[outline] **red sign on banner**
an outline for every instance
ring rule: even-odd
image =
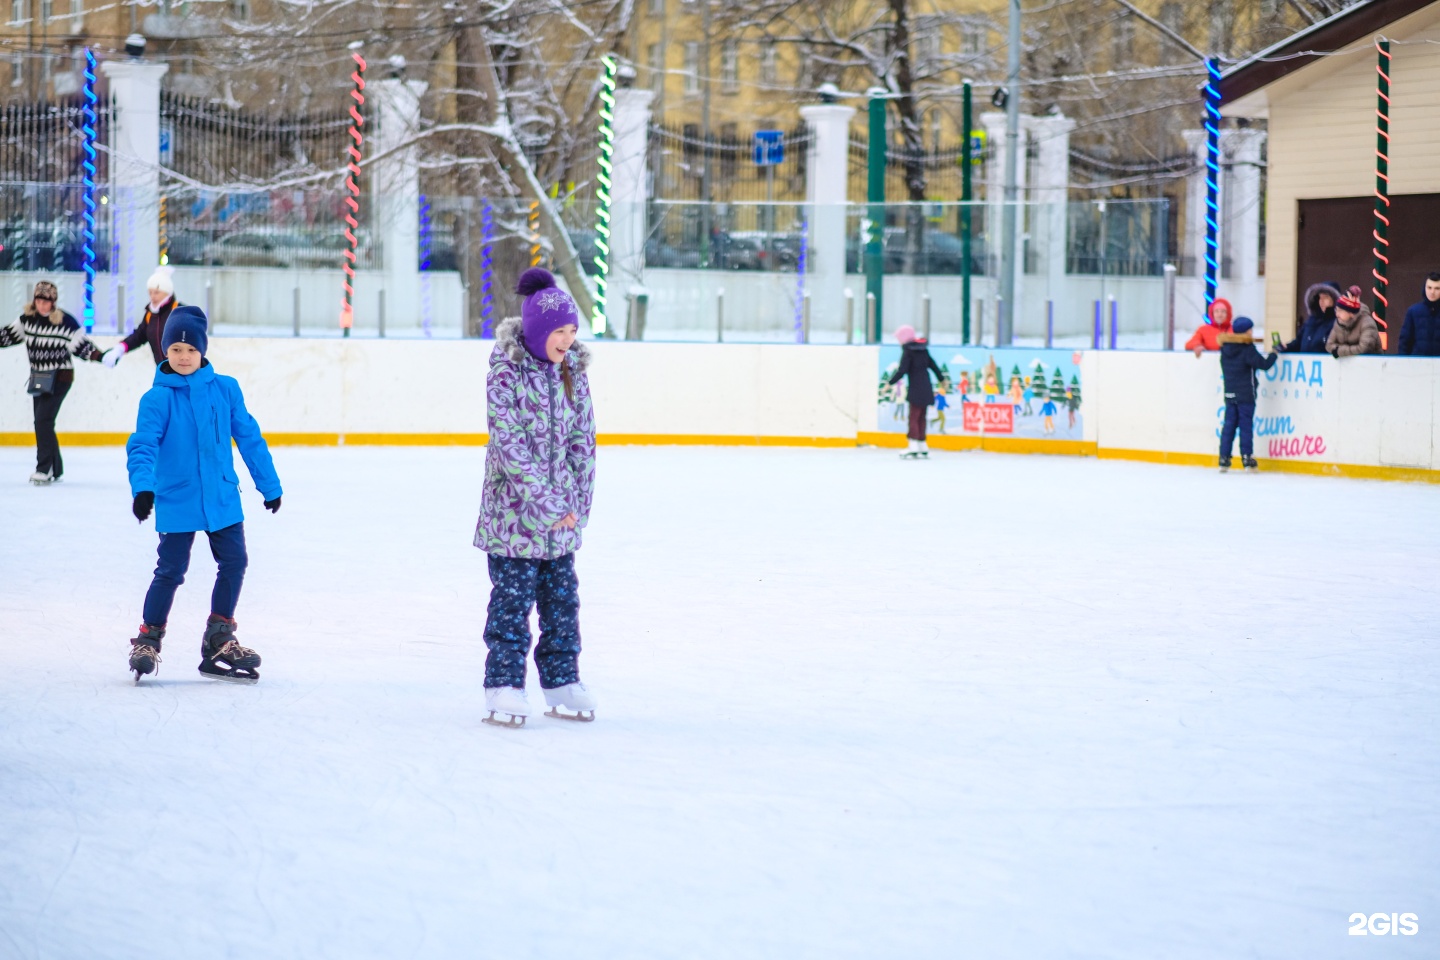
[[[968,432],[1003,433],[1014,433],[1014,407],[1008,402],[987,404],[967,402],[963,404],[963,429]]]

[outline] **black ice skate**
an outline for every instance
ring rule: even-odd
[[[132,647],[129,658],[129,669],[135,673],[135,683],[138,685],[143,676],[158,671],[158,666],[161,661],[160,650],[165,631],[164,625],[155,625],[143,622],[138,631],[139,635],[131,640]]]
[[[254,650],[241,646],[234,638],[236,624],[234,620],[222,618],[212,615],[207,623],[202,645],[202,660],[198,668],[200,673],[205,676],[230,682],[253,683],[259,680],[257,668],[261,663],[261,658]]]
[[[1242,465],[1245,472],[1258,472],[1258,464],[1256,460],[1253,456],[1242,457]]]
[[[1222,473],[1227,473],[1231,466],[1231,457],[1221,457],[1219,460],[1219,471]]]

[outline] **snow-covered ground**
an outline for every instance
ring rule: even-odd
[[[592,726],[535,717],[522,732],[482,726],[482,627],[488,587],[482,555],[471,547],[482,449],[276,449],[286,499],[275,517],[246,492],[251,566],[239,612],[240,638],[265,656],[254,688],[201,681],[194,664],[214,566],[201,543],[175,610],[159,678],[134,687],[124,661],[153,563],[154,530],[131,519],[121,450],[69,449],[64,485],[29,488],[30,450],[7,448],[0,463],[0,958],[37,958],[1198,958],[1436,957],[1440,925],[1439,488],[1057,458],[942,453],[916,464],[879,450],[602,448],[596,514],[580,557],[586,678],[601,698]],[[1349,937],[1354,913],[1418,913],[1418,936]]]

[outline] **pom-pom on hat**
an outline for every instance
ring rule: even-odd
[[[895,331],[895,336],[899,343],[903,344],[907,344],[916,340],[917,336],[916,332],[913,326],[907,324],[900,327]]]
[[[1358,286],[1351,285],[1347,292],[1341,295],[1338,299],[1336,303],[1337,308],[1346,310],[1351,313],[1359,313],[1361,306],[1361,301],[1362,289]]]
[[[158,290],[166,294],[173,295],[174,291],[173,274],[175,269],[167,265],[160,265],[146,282],[146,290]]]
[[[192,306],[179,306],[172,311],[166,323],[162,336],[162,349],[167,351],[173,343],[186,343],[197,349],[203,357],[208,348],[208,321],[204,313],[200,308]]]
[[[1237,334],[1242,334],[1248,332],[1253,329],[1254,325],[1253,320],[1248,317],[1242,316],[1235,319],[1232,325],[1233,332]]]
[[[521,309],[522,337],[526,350],[537,359],[546,363],[550,362],[546,352],[546,344],[551,333],[569,324],[579,325],[580,315],[574,299],[566,292],[558,288],[555,277],[548,271],[537,267],[528,269],[519,278],[515,293],[526,298]]]

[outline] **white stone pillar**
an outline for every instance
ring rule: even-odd
[[[422,324],[422,296],[419,265],[419,180],[416,148],[403,145],[412,140],[419,130],[420,100],[429,85],[422,81],[391,78],[371,81],[367,86],[371,94],[368,104],[377,129],[367,144],[372,155],[384,157],[372,165],[374,214],[371,241],[381,243],[381,267],[385,296],[385,318],[387,327],[416,327]]]
[[[1206,229],[1206,169],[1207,143],[1205,130],[1187,130],[1182,132],[1187,149],[1194,157],[1196,168],[1187,180],[1185,215],[1185,227],[1182,254],[1190,268],[1184,274],[1203,278],[1205,273]]]
[[[980,120],[991,148],[989,161],[986,165],[986,248],[990,255],[987,272],[998,279],[1000,275],[1000,259],[1002,252],[1002,226],[1004,206],[1006,158],[1008,147],[1006,113],[988,112],[981,115]],[[1015,303],[1004,305],[1011,318],[1010,330],[1018,332],[1024,319],[1018,307],[1024,302],[1025,271],[1024,255],[1027,226],[1026,210],[1018,211],[1013,254],[1015,258]],[[1017,199],[1022,203],[1028,198],[1027,167],[1028,137],[1032,134],[1033,117],[1022,115],[1020,136],[1016,139],[1021,153],[1017,167]],[[986,328],[993,333],[998,329],[999,318],[994,314],[994,300],[987,307]],[[1034,328],[1034,317],[1025,326]]]
[[[1221,139],[1222,158],[1228,166],[1230,195],[1222,228],[1228,236],[1222,250],[1227,251],[1231,259],[1231,280],[1242,284],[1259,278],[1259,238],[1261,214],[1261,174],[1262,150],[1266,137],[1265,131],[1253,128],[1222,130]]]
[[[119,262],[111,264],[111,275],[124,284],[127,298],[133,302],[144,298],[142,287],[159,262],[159,181],[160,83],[169,66],[132,59],[101,62],[101,67],[108,80],[114,109],[111,126],[110,189],[111,216],[119,251]]]
[[[1037,181],[1031,197],[1040,206],[1035,210],[1036,236],[1032,238],[1032,244],[1038,244],[1041,265],[1040,272],[1046,281],[1046,299],[1060,300],[1065,286],[1068,223],[1069,149],[1071,133],[1077,124],[1060,114],[1032,119],[1030,126],[1037,148]]]
[[[800,107],[800,114],[814,135],[806,157],[806,174],[809,229],[807,255],[810,267],[806,278],[811,297],[811,329],[843,330],[845,322],[845,282],[846,272],[849,124],[856,111],[853,107],[835,104],[813,104]],[[856,290],[859,314],[856,318],[857,325],[863,323],[864,290]]]
[[[645,262],[648,133],[654,91],[625,86],[615,92],[614,147],[612,162],[610,269],[606,310],[608,329],[622,333],[627,330],[627,312],[631,290],[643,288]]]

